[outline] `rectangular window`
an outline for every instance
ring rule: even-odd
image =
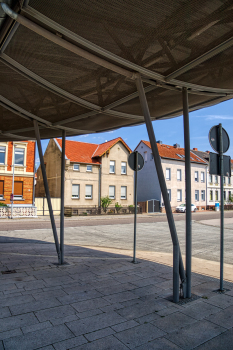
[[[80,185],[78,184],[72,184],[72,198],[74,198],[79,199],[80,191]]]
[[[93,186],[91,185],[86,185],[85,188],[85,199],[92,199],[92,192]]]
[[[171,180],[171,169],[170,168],[166,168],[166,180]]]
[[[232,178],[228,177],[228,182],[229,186],[231,183],[231,179]]]
[[[88,172],[92,172],[92,165],[87,165],[87,167],[86,171]]]
[[[109,198],[111,199],[115,199],[115,186],[109,186]]]
[[[3,199],[4,197],[4,181],[2,180],[0,180],[0,199]]]
[[[78,171],[80,170],[80,165],[78,164],[74,164],[73,166],[73,170]]]
[[[177,190],[177,201],[182,201],[182,190]]]
[[[199,190],[195,190],[195,201],[199,201]]]
[[[121,174],[126,174],[127,165],[126,162],[121,162]]]
[[[21,181],[15,181],[14,184],[14,200],[21,199],[23,198],[23,182]]]
[[[204,201],[205,201],[205,190],[201,190],[201,200]]]
[[[215,176],[215,184],[218,184],[218,176]]]
[[[167,190],[169,201],[171,201],[171,189],[167,189]]]
[[[227,178],[223,177],[223,184],[226,184],[226,179]]]
[[[213,201],[213,190],[210,190],[210,201]]]
[[[152,152],[150,155],[150,160],[153,160],[154,159],[153,154]]]
[[[201,172],[201,182],[204,183],[205,181],[205,173],[203,172]]]
[[[218,201],[218,191],[216,189],[215,194],[215,201]]]
[[[224,196],[224,200],[226,200],[226,191],[223,191]]]
[[[24,164],[24,149],[22,148],[15,148],[15,161],[14,159],[15,165],[19,165],[23,166]]]
[[[213,183],[213,176],[211,175],[209,175],[209,183]]]
[[[228,194],[228,199],[231,200],[231,191],[229,191]]]
[[[0,164],[5,164],[5,159],[6,147],[2,146],[0,146]]]
[[[144,159],[146,163],[147,161],[147,152],[144,152]]]
[[[127,187],[125,186],[121,186],[121,199],[127,199]]]
[[[112,173],[115,173],[115,161],[110,161],[110,171],[108,172]]]
[[[178,169],[177,172],[177,181],[181,181],[182,179],[182,173],[181,169]]]
[[[198,175],[198,171],[195,171],[195,182],[199,182]]]

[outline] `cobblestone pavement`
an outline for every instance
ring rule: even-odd
[[[162,252],[169,254],[172,247],[166,223],[157,223],[138,226],[138,248],[139,264],[131,264],[132,225],[80,227],[66,229],[65,253],[67,265],[59,266],[54,264],[57,260],[51,230],[40,230],[1,232],[0,249],[0,272],[16,270],[9,274],[0,273],[0,350],[31,350],[35,349],[52,350],[122,350],[126,349],[149,350],[153,349],[162,350],[194,349],[201,350],[232,350],[233,336],[233,283],[225,282],[224,287],[229,290],[222,294],[214,292],[220,287],[217,279],[202,274],[192,273],[192,293],[196,295],[196,300],[185,304],[175,304],[167,299],[172,293],[172,267],[153,261],[153,256],[163,247]],[[205,262],[211,264],[216,258],[215,251],[219,237],[219,227],[214,227],[204,224],[193,223],[194,254],[197,258],[205,256]],[[230,250],[232,246],[231,236],[232,232],[231,227],[226,230],[228,264],[232,264]],[[184,222],[178,222],[177,226],[182,250],[184,246]],[[199,249],[195,244],[201,239]]]

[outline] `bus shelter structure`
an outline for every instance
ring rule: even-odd
[[[117,1],[105,0],[85,0],[81,1],[65,0],[1,0],[0,23],[0,141],[21,140],[36,138],[37,142],[48,204],[59,264],[64,264],[64,189],[65,137],[106,131],[120,127],[140,124],[145,122],[149,137],[166,210],[173,246],[173,300],[178,303],[180,283],[184,297],[191,297],[191,260],[192,252],[190,146],[189,112],[207,106],[232,98],[233,92],[233,5],[231,0],[195,0],[191,1],[177,0],[158,1],[146,0],[121,0]],[[186,268],[184,269],[179,243],[156,142],[152,121],[174,117],[183,114],[184,124],[186,187]],[[60,243],[58,237],[52,209],[41,145],[41,139],[62,137],[61,198],[61,210]]]

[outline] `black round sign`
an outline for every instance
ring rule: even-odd
[[[209,132],[209,141],[211,146],[216,152],[220,153],[220,149],[219,134],[219,125],[216,125],[211,128]],[[222,133],[223,149],[223,153],[227,152],[227,151],[229,148],[230,144],[230,140],[228,135],[225,129],[223,127],[222,129]]]
[[[138,154],[138,169],[137,169],[138,171],[142,169],[144,165],[144,161],[143,157],[140,153],[136,152],[133,152],[129,155],[128,162],[128,163],[131,169],[135,171],[136,171],[136,153]]]

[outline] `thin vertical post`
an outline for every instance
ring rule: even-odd
[[[65,179],[65,143],[66,133],[64,129],[62,132],[62,150],[61,169],[61,198],[60,217],[60,251],[61,255],[60,260],[60,264],[64,264],[64,199]]]
[[[220,145],[219,146],[220,152],[219,151],[220,159],[220,185],[221,205],[221,225],[220,244],[220,291],[223,291],[223,274],[224,254],[224,201],[223,182],[223,148],[222,129],[222,125],[220,122],[219,127],[219,139]]]
[[[39,154],[40,162],[42,173],[44,184],[45,192],[46,194],[49,211],[51,224],[53,232],[57,254],[58,256],[58,260],[60,263],[60,249],[59,244],[56,227],[53,212],[51,201],[47,177],[45,167],[42,149],[41,144],[38,122],[34,119],[34,125],[35,133],[37,141],[38,152]]]
[[[134,241],[133,258],[133,263],[136,263],[136,234],[137,216],[137,184],[138,166],[138,151],[136,151],[135,154],[135,180],[134,197],[135,206],[134,221]]]
[[[160,157],[158,150],[153,128],[150,115],[149,109],[146,98],[145,93],[140,75],[138,74],[136,81],[141,106],[144,116],[148,134],[149,136],[150,142],[155,164],[163,198],[167,217],[171,235],[173,244],[173,254],[174,252],[173,261],[173,301],[178,303],[179,299],[179,275],[180,273],[182,284],[185,280],[185,275],[183,263],[181,253],[180,251],[178,238],[175,225],[171,207],[169,199],[165,180]]]
[[[186,180],[185,184],[186,192],[186,297],[189,298],[191,297],[191,270],[192,248],[192,239],[191,206],[191,172],[190,149],[190,140],[189,117],[188,94],[187,88],[183,88],[182,92],[183,102],[183,112],[184,134],[185,156],[185,176]]]
[[[13,169],[12,184],[12,195],[11,210],[11,219],[13,219],[13,210],[14,194],[14,178],[15,162],[15,146],[13,141]]]

